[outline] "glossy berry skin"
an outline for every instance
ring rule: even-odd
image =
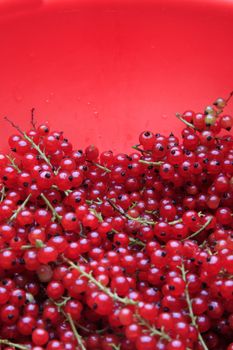
[[[112,349],[131,350],[171,350],[232,349],[233,309],[233,218],[232,214],[233,202],[233,137],[229,132],[232,127],[232,117],[224,112],[226,104],[230,108],[231,93],[227,99],[220,98],[200,112],[188,110],[176,117],[185,125],[180,135],[158,133],[156,129],[140,132],[138,142],[130,152],[100,150],[92,143],[83,150],[76,149],[61,131],[52,129],[47,123],[36,125],[32,109],[31,128],[25,132],[18,127],[9,139],[10,153],[0,153],[0,336],[4,350],[24,349],[41,350],[108,350]]]

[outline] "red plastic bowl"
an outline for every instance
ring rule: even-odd
[[[38,122],[49,120],[55,129],[62,129],[78,148],[95,142],[102,150],[111,148],[124,151],[137,142],[138,134],[142,129],[151,129],[157,132],[167,133],[180,129],[180,123],[174,116],[175,112],[191,108],[199,110],[219,96],[226,96],[233,88],[233,47],[232,43],[233,23],[233,1],[164,1],[109,1],[99,0],[93,1],[9,0],[0,2],[0,146],[4,149],[12,128],[2,119],[5,114],[23,128],[29,128],[30,109],[35,106]]]

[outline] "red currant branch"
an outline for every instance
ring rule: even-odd
[[[180,113],[176,113],[176,117],[185,124],[189,127],[195,129],[196,131],[196,129],[193,124],[188,122],[184,119],[182,118]]]
[[[108,173],[111,173],[111,170],[108,168],[104,166],[103,166],[100,164],[92,161],[88,161],[88,162],[102,170]]]
[[[172,221],[168,222],[168,224],[172,226],[177,224],[178,223],[184,222],[183,221],[181,217],[180,219],[179,219]]]
[[[165,162],[161,161],[156,162],[152,161],[148,161],[141,159],[140,158],[139,163],[141,163],[154,166],[159,166],[163,164]]]
[[[53,215],[52,220],[55,221],[57,219],[59,222],[62,218],[63,217],[59,215],[51,204],[49,200],[47,199],[43,193],[41,193],[41,196],[44,201],[48,207],[51,211]]]
[[[4,199],[6,194],[6,190],[5,186],[3,186],[0,192],[1,193],[0,204]]]
[[[129,237],[130,245],[138,245],[143,247],[143,248],[147,245],[139,239],[137,238]],[[114,233],[118,234],[120,232],[114,229],[112,229],[111,232]]]
[[[5,339],[0,339],[0,344],[2,344],[10,347],[15,348],[22,350],[27,350],[30,349],[26,346],[11,342],[9,340]]]
[[[118,206],[109,199],[107,199],[107,202],[112,206],[114,210],[118,211],[121,215],[125,217],[129,220],[137,221],[138,222],[143,224],[154,225],[157,223],[153,221],[149,221],[139,217],[137,218],[135,218],[130,216],[126,213],[125,212],[122,208]]]
[[[63,256],[64,261],[68,263],[69,265],[75,269],[80,272],[81,275],[85,276],[88,280],[94,284],[102,291],[112,298],[114,300],[123,304],[128,305],[137,305],[137,302],[128,298],[124,297],[126,298],[119,297],[116,293],[113,293],[110,289],[106,287],[94,278],[91,273],[88,273],[85,271],[79,266],[75,264],[70,260],[64,257]]]
[[[98,222],[103,222],[103,218],[101,213],[96,211],[94,208],[89,208],[89,209],[94,216],[100,221]]]
[[[130,245],[133,245],[142,246],[143,248],[147,245],[145,243],[138,239],[135,239],[131,237],[129,238],[130,242]]]
[[[148,151],[143,149],[139,147],[141,145],[136,145],[132,146],[132,148],[142,153],[145,153],[150,154],[151,152],[152,151]]]
[[[192,324],[196,329],[198,333],[198,338],[204,350],[208,350],[208,348],[200,332],[199,333],[198,325],[196,321],[196,317],[194,314],[192,306],[192,302],[190,296],[188,288],[188,284],[186,276],[187,272],[185,269],[183,262],[180,268],[182,275],[182,277],[186,285],[185,288],[185,296],[188,307],[189,313],[189,315],[191,319]]]
[[[64,311],[65,316],[66,314],[67,320],[68,320],[71,327],[73,333],[81,350],[86,350],[86,346],[85,348],[83,340],[81,336],[78,332],[73,320],[70,314],[68,312],[67,315]]]
[[[9,155],[5,156],[9,159],[10,163],[10,164],[13,168],[17,170],[18,173],[21,173],[21,171],[17,164],[15,163],[15,159],[13,158]]]
[[[95,204],[100,205],[104,202],[100,199],[98,198],[97,197],[97,201],[93,200],[85,200],[85,202],[89,205]]]
[[[196,236],[204,230],[205,230],[205,229],[211,222],[213,218],[214,217],[210,217],[202,227],[198,230],[189,236],[182,240],[183,241],[185,240],[194,238]]]
[[[6,116],[4,119],[10,123],[18,132],[22,135],[40,155],[43,160],[52,168],[54,168],[53,167],[50,161],[45,154],[35,142],[24,132],[15,124],[8,118]]]
[[[36,125],[35,114],[35,110],[34,106],[31,110],[31,124],[34,130],[36,129]]]
[[[144,224],[153,225],[153,226],[157,224],[157,222],[155,221],[151,221],[141,218],[140,217],[136,218],[130,216],[126,213],[125,212],[122,208],[116,205],[112,200],[108,199],[107,198],[107,202],[112,206],[114,210],[118,211],[121,215],[125,217],[129,220],[137,221],[138,222],[142,224]],[[174,225],[183,221],[182,220],[181,218],[167,223],[170,225]]]
[[[35,245],[27,244],[29,245],[22,245],[20,248],[20,250],[26,250],[34,248],[41,248],[45,246],[45,245],[41,240],[37,239],[36,238]],[[8,250],[12,250],[12,248],[10,247],[6,247],[2,249],[0,251],[1,252]]]
[[[111,343],[112,344],[108,344],[112,347],[113,350],[120,350],[121,349],[121,345],[119,343],[118,345]]]
[[[17,215],[24,209],[29,200],[31,196],[31,195],[30,193],[21,205],[20,205],[14,213],[9,219],[8,221],[9,223],[16,219]]]
[[[138,314],[136,314],[137,319],[139,320],[139,324],[145,327],[149,330],[151,335],[153,336],[157,336],[161,338],[169,341],[171,340],[170,336],[162,330],[159,330],[155,328],[155,327],[151,325],[146,321]]]

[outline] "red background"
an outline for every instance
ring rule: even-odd
[[[0,1],[0,147],[5,148],[11,129],[2,118],[6,114],[23,128],[29,128],[30,108],[35,106],[38,122],[48,120],[55,129],[62,129],[78,148],[91,143],[96,143],[102,150],[111,148],[124,151],[137,142],[138,133],[144,129],[168,133],[182,128],[180,122],[174,117],[174,113],[189,108],[199,111],[218,96],[226,96],[233,88],[233,1],[144,1],[107,1],[97,0],[93,1],[19,0]],[[229,106],[229,111],[233,111],[233,101]]]

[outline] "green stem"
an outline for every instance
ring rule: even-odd
[[[73,320],[70,314],[66,314],[66,316],[69,322],[74,335],[81,350],[86,350],[86,346],[85,348],[84,344],[83,340],[81,336],[78,332],[75,325]]]
[[[89,208],[89,209],[94,216],[100,221],[98,222],[103,222],[104,221],[101,213],[96,211],[95,209],[91,208]]]
[[[21,350],[28,350],[28,347],[26,346],[11,342],[9,340],[5,339],[0,339],[0,344],[7,345],[7,346],[17,348]]]
[[[204,230],[205,230],[205,229],[211,222],[213,218],[211,216],[202,227],[198,230],[189,236],[183,239],[182,241],[189,239],[191,239],[198,235],[200,233]]]
[[[9,159],[10,163],[10,164],[13,168],[17,170],[18,173],[21,173],[21,171],[17,164],[15,163],[15,159],[13,158],[9,155],[5,156]]]
[[[29,194],[25,200],[18,208],[11,217],[10,217],[8,221],[9,223],[16,219],[17,215],[24,209],[31,196],[31,194]]]
[[[182,277],[186,285],[185,288],[185,296],[188,307],[189,313],[189,317],[190,315],[192,325],[195,327],[198,333],[198,338],[204,350],[208,350],[208,348],[200,332],[199,333],[198,325],[196,321],[196,317],[194,314],[192,307],[192,303],[189,292],[188,288],[188,284],[186,276],[187,272],[186,273],[184,265],[182,262],[181,269]]]
[[[57,219],[59,222],[62,218],[63,217],[59,215],[49,201],[42,192],[41,195],[41,196],[44,201],[48,207],[51,211],[53,215],[52,221],[53,219],[53,221]]]
[[[169,341],[171,340],[170,336],[163,331],[157,329],[145,320],[138,314],[136,314],[137,319],[139,320],[139,324],[147,328],[152,336],[157,336],[161,338]]]
[[[121,207],[119,207],[109,199],[107,199],[107,202],[112,206],[114,210],[118,211],[121,215],[127,218],[127,219],[133,221],[131,220],[135,221],[139,222],[139,223],[151,225],[155,225],[157,222],[145,220],[146,219],[140,218],[141,217],[135,218],[130,216],[126,213],[124,211]]]
[[[161,161],[156,162],[152,161],[148,161],[141,159],[140,158],[139,163],[141,163],[154,166],[159,166],[163,164],[165,162]]]
[[[144,247],[147,245],[145,243],[138,239],[135,239],[130,237],[129,240],[130,240],[130,244],[132,245],[136,245]]]
[[[45,154],[35,142],[24,132],[23,135],[24,137],[32,146],[40,155],[43,160],[52,168],[53,168],[53,167],[50,161]]]
[[[141,145],[136,145],[132,146],[132,148],[142,153],[145,153],[150,154],[151,152],[152,151],[148,151],[143,149],[139,147]]]
[[[108,288],[103,285],[93,277],[91,273],[88,273],[85,271],[79,266],[75,264],[70,260],[64,257],[63,256],[64,261],[66,261],[69,265],[75,269],[80,272],[80,274],[87,278],[88,280],[94,284],[102,291],[112,298],[114,300],[123,304],[128,305],[136,305],[139,304],[135,301],[125,297],[125,298],[120,297],[115,293],[114,293]]]
[[[171,225],[171,226],[176,224],[179,223],[183,222],[182,218],[175,220],[167,223],[170,225]]]
[[[52,168],[54,168],[53,167],[50,161],[45,154],[35,142],[24,132],[18,126],[12,122],[9,118],[5,117],[4,119],[9,122],[12,126],[13,127],[17,130],[31,145],[40,155],[43,160]]]
[[[3,186],[0,192],[1,193],[0,204],[4,199],[6,194],[6,190],[5,186]]]
[[[100,169],[108,173],[111,173],[111,170],[108,168],[104,166],[103,166],[100,164],[96,162],[90,161],[87,162],[92,163],[90,164],[94,165]]]
[[[120,350],[121,349],[121,345],[119,344],[117,345],[113,343],[108,344],[111,346],[113,350]]]
[[[176,113],[176,117],[185,124],[189,127],[195,129],[196,130],[195,126],[191,123],[188,122],[184,119],[183,119],[179,113]]]

